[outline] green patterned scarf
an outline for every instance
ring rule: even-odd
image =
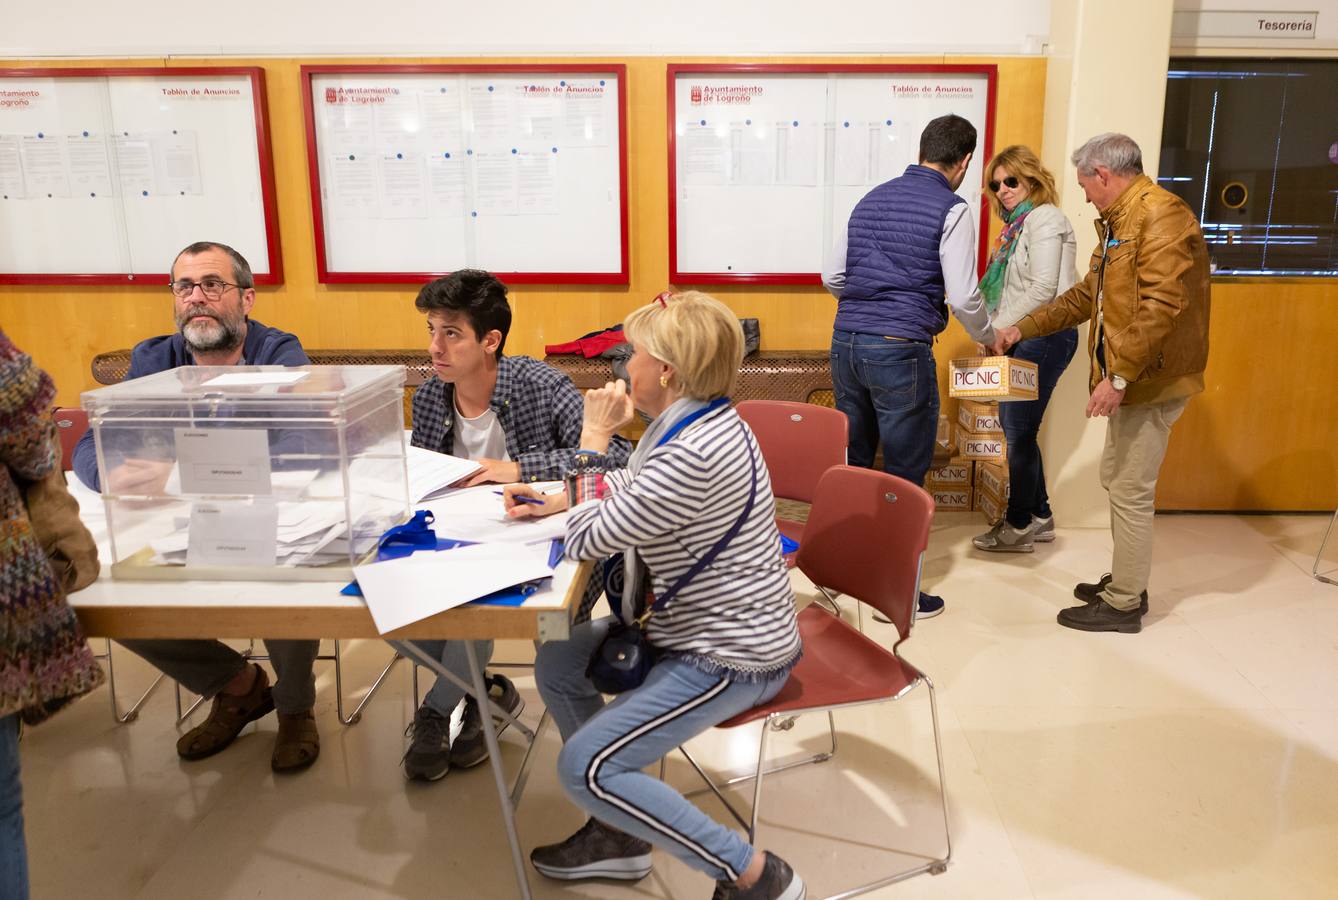
[[[1007,214],[1006,222],[997,239],[989,260],[986,272],[979,285],[979,290],[985,300],[987,308],[991,313],[997,310],[1001,298],[1008,263],[1016,247],[1017,241],[1021,234],[1025,217],[1034,208],[1031,200],[1025,200]]]

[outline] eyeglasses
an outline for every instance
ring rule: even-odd
[[[1005,186],[1011,189],[1017,189],[1020,185],[1019,179],[1015,176],[1008,176],[1002,180],[1002,182],[994,180],[988,182],[989,189],[992,193],[996,193],[1000,190],[1001,186]]]
[[[672,291],[665,290],[655,297],[653,302],[658,302],[661,306],[663,308],[667,309],[668,301],[673,298],[674,294]]]
[[[193,293],[196,287],[200,288],[206,299],[219,300],[229,287],[241,289],[240,285],[226,282],[216,278],[207,277],[199,282],[188,280],[177,280],[169,283],[169,287],[176,298],[182,300],[189,298]]]

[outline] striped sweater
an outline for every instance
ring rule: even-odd
[[[0,718],[18,712],[29,724],[40,721],[65,704],[101,684],[104,676],[86,643],[73,613],[29,522],[22,491],[24,482],[38,480],[60,464],[59,446],[48,410],[56,392],[49,376],[37,367],[0,332],[0,585]]]
[[[708,567],[699,573],[648,622],[648,637],[657,648],[685,657],[707,671],[726,671],[744,676],[765,677],[788,672],[801,654],[794,599],[781,551],[769,476],[754,436],[731,407],[725,406],[700,418],[672,440],[651,452],[635,477],[628,469],[607,474],[608,495],[601,501],[581,504],[570,513],[566,542],[568,557],[590,561],[636,546],[650,573],[652,591],[659,596],[707,553],[741,516],[752,479],[749,453],[758,472],[753,509],[741,530]]]

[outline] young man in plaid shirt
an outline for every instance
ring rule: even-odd
[[[464,269],[425,285],[416,299],[416,309],[426,314],[434,375],[414,393],[412,445],[477,461],[483,468],[468,481],[468,485],[561,480],[570,468],[580,443],[584,400],[567,376],[535,358],[502,355],[512,316],[505,285],[488,271]],[[446,775],[451,766],[465,768],[481,763],[487,755],[478,703],[450,680],[439,677],[414,716],[411,745],[402,760],[407,778],[434,781]],[[463,641],[425,641],[416,643],[464,680],[469,676]],[[522,705],[513,683],[501,675],[486,677],[494,700],[513,713]],[[449,739],[450,714],[463,697],[466,702],[462,727],[453,745]],[[624,465],[632,448],[626,438],[614,437],[607,457]],[[599,592],[602,578],[593,578],[579,615],[585,617]],[[479,641],[474,648],[484,663],[492,657],[492,641]]]

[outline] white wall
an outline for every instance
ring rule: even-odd
[[[361,0],[239,0],[223,4],[192,5],[173,0],[47,0],[0,0],[0,57],[70,57],[160,55],[564,55],[678,55],[882,53],[1039,53],[1048,29],[1050,0],[957,0],[948,12],[942,5],[911,0],[844,0],[829,5],[800,0],[686,0],[657,4],[620,0],[508,0],[504,2],[448,0],[401,0],[395,3],[369,3]]]

